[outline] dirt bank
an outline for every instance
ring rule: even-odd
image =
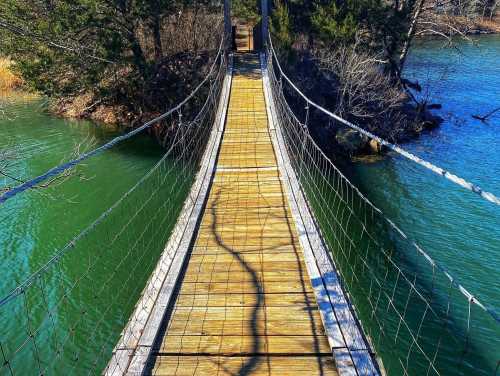
[[[98,90],[86,92],[81,94],[52,100],[50,107],[51,112],[62,117],[86,119],[102,124],[117,126],[121,128],[135,128],[167,111],[176,105],[184,98],[188,96],[207,74],[213,57],[213,52],[201,52],[195,53],[183,52],[165,58],[159,63],[152,67],[151,80],[141,83],[140,90],[128,86],[126,73],[116,82],[106,88],[109,95],[103,97]],[[152,127],[152,131],[156,137],[160,139],[164,136],[159,128]],[[206,85],[199,91],[200,99],[205,97]]]
[[[3,91],[15,90],[21,88],[23,83],[22,79],[15,75],[11,69],[12,63],[11,59],[0,57],[0,90]]]

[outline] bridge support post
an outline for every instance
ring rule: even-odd
[[[262,47],[265,48],[269,31],[269,5],[268,0],[261,0],[261,7],[262,19],[261,23],[262,25]]]
[[[224,30],[227,46],[225,47],[231,48],[231,36],[232,32],[231,13],[231,1],[229,0],[224,0]]]

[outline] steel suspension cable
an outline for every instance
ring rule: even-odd
[[[52,177],[59,175],[65,171],[73,168],[82,162],[101,153],[130,138],[140,133],[163,120],[180,109],[195,96],[198,91],[208,82],[215,71],[218,62],[224,52],[224,48],[226,37],[223,36],[219,45],[217,54],[208,73],[203,80],[186,98],[174,107],[161,115],[147,122],[141,126],[123,135],[116,137],[102,146],[83,154],[77,158],[52,168],[43,174],[38,176],[23,183],[0,195],[0,204],[4,203],[8,200],[25,191],[33,188]]]
[[[392,150],[402,156],[422,166],[436,174],[441,176],[462,187],[478,195],[482,198],[488,201],[500,206],[500,198],[494,194],[484,190],[476,184],[470,182],[463,178],[429,162],[388,141],[341,117],[319,105],[307,97],[294,83],[286,74],[281,66],[277,55],[273,45],[271,36],[269,34],[269,49],[276,63],[276,65],[281,75],[285,80],[298,95],[303,98],[306,103],[339,122],[355,130],[371,139]]]
[[[148,279],[156,286],[163,282],[161,273],[152,273],[156,265],[160,269],[168,268],[168,257],[162,256],[169,238],[179,242],[183,232],[173,230],[186,199],[191,200],[189,191],[201,165],[202,158],[213,134],[219,107],[219,100],[227,73],[227,54],[219,54],[212,73],[208,78],[210,83],[206,90],[198,90],[195,98],[196,110],[183,113],[183,108],[178,106],[165,121],[171,125],[163,155],[135,184],[101,212],[95,219],[41,262],[36,264],[20,282],[15,282],[0,299],[0,312],[3,328],[0,338],[0,374],[28,374],[36,369],[38,374],[51,374],[64,367],[69,373],[88,374],[100,373],[109,360],[121,332],[129,320],[135,325],[147,314],[148,306],[140,306],[138,316],[130,315]]]
[[[299,188],[306,198],[306,203],[314,215],[314,223],[329,251],[328,259],[319,259],[317,263],[333,263],[351,300],[352,306],[366,334],[389,374],[443,374],[444,369],[454,374],[469,374],[474,369],[488,370],[495,367],[498,357],[492,349],[499,343],[500,317],[493,306],[487,306],[462,286],[445,267],[437,262],[359,191],[335,165],[315,141],[307,128],[307,124],[313,104],[307,101],[305,120],[300,120],[285,96],[282,71],[276,67],[277,56],[268,52],[266,73],[269,81],[270,103],[280,146],[290,158],[290,169],[297,177]]]

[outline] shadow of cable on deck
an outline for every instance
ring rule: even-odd
[[[264,292],[263,287],[259,281],[257,272],[251,268],[249,264],[243,259],[239,252],[238,252],[225,243],[218,231],[218,219],[216,211],[220,198],[220,190],[215,194],[215,198],[210,208],[210,214],[212,217],[212,222],[211,229],[218,245],[235,257],[238,261],[250,275],[256,296],[256,302],[252,309],[250,327],[252,338],[251,356],[249,358],[243,365],[237,373],[237,375],[249,375],[257,366],[259,362],[259,355],[261,343],[261,337],[258,330],[259,312],[264,303],[263,294]]]
[[[210,216],[210,232],[218,247],[234,257],[248,276],[237,282],[249,281],[249,291],[242,290],[242,294],[255,294],[255,300],[252,304],[250,318],[243,317],[247,332],[251,338],[246,349],[239,354],[235,353],[226,354],[210,353],[200,353],[206,360],[217,363],[215,367],[225,374],[232,375],[249,375],[255,372],[262,372],[261,366],[267,362],[267,371],[271,374],[271,360],[272,356],[281,357],[291,356],[296,357],[305,356],[316,359],[317,367],[315,374],[324,375],[326,371],[323,362],[324,357],[332,354],[321,353],[320,339],[325,334],[319,329],[318,316],[314,314],[318,309],[315,299],[310,295],[309,278],[305,265],[300,257],[302,250],[294,240],[296,233],[295,226],[287,209],[286,193],[280,185],[280,198],[278,206],[270,204],[258,209],[258,220],[261,241],[249,250],[246,246],[239,250],[232,244],[227,244],[227,240],[232,238],[234,233],[224,239],[224,225],[233,226],[232,219],[217,212],[224,212],[226,200],[221,197],[221,189],[212,187],[210,195],[214,198],[208,202],[204,212],[204,216]],[[267,347],[268,332],[265,288],[263,270],[259,271],[245,258],[245,254],[256,252],[257,254],[270,253],[284,245],[283,243],[270,246],[264,243],[265,236],[264,232],[268,225],[268,221],[273,218],[282,218],[287,229],[282,232],[290,236],[290,241],[285,241],[288,249],[284,252],[293,252],[295,256],[291,262],[296,264],[294,273],[299,279],[300,287],[292,293],[297,295],[291,301],[303,303],[303,310],[308,314],[301,321],[309,321],[309,327],[304,335],[312,336],[312,343],[309,348],[301,350],[297,353],[290,353],[286,351],[270,354]],[[260,69],[256,67],[259,59],[254,56],[238,56],[236,73],[252,79],[261,79]],[[163,321],[161,333],[157,338],[163,338],[172,312],[172,302]],[[235,369],[227,365],[223,359],[229,359],[240,356],[243,362]],[[266,196],[262,194],[261,185],[267,183],[257,180],[258,190],[260,199],[266,202]],[[168,355],[159,353],[159,342],[155,347],[154,355]],[[174,296],[178,296],[181,283],[177,283]],[[185,261],[182,274],[184,274],[189,261]],[[244,231],[241,235],[246,238],[252,236]],[[285,327],[290,323],[280,322],[281,326]],[[149,373],[154,369],[150,362]],[[216,356],[218,360],[211,360],[211,356]],[[275,283],[280,283],[281,279],[277,279]],[[238,224],[235,216],[234,225]],[[229,279],[231,272],[227,270]],[[284,279],[290,281],[289,276]],[[240,209],[245,212],[245,207]],[[288,308],[283,306],[284,311]],[[269,283],[274,283],[272,279]]]
[[[212,217],[211,231],[215,238],[218,245],[236,258],[240,264],[250,276],[254,292],[256,295],[256,301],[252,308],[251,319],[249,323],[249,327],[252,339],[251,350],[246,354],[248,358],[238,371],[233,374],[241,376],[249,375],[256,370],[261,361],[267,361],[269,373],[271,373],[271,366],[268,359],[271,354],[262,351],[263,342],[261,341],[267,337],[267,325],[263,325],[263,333],[259,333],[259,321],[268,319],[259,317],[259,312],[263,312],[266,317],[264,288],[257,273],[242,256],[246,252],[241,252],[225,243],[220,233],[220,224],[216,211],[220,202],[220,191],[217,191],[210,207],[207,209]],[[297,268],[300,278],[301,290],[305,305],[304,309],[309,316],[311,330],[314,340],[313,349],[317,359],[318,369],[320,376],[324,374],[323,364],[321,358],[322,356],[318,336],[324,333],[317,333],[317,327],[313,313],[318,309],[315,301],[311,301],[307,293],[305,281],[309,279],[299,256],[300,249],[291,241],[293,252],[296,256]],[[289,235],[293,234],[293,224],[288,217],[285,219]],[[268,212],[262,225],[265,229],[267,219],[274,216],[272,212]],[[286,207],[284,192],[282,192],[283,196],[283,207]],[[222,369],[223,365],[219,364]],[[230,374],[229,370],[225,370]]]

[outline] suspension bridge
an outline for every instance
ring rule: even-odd
[[[47,262],[0,299],[0,375],[48,374],[165,375],[277,375],[496,374],[499,366],[499,318],[494,310],[484,305],[377,208],[339,170],[309,134],[308,124],[312,110],[379,141],[400,155],[495,204],[500,204],[498,197],[382,139],[324,109],[307,98],[285,74],[269,36],[262,54],[232,54],[224,37],[207,76],[189,96],[168,112],[132,131],[8,191],[0,197],[2,205],[13,198],[152,127],[168,127],[164,154],[157,164],[98,218],[52,255]],[[81,267],[77,272],[67,273],[65,265],[76,260]],[[293,111],[290,97],[303,105],[304,111]],[[94,312],[97,301],[106,301],[107,310]],[[97,256],[88,256],[89,249],[99,249]],[[64,322],[69,313],[78,320]]]

